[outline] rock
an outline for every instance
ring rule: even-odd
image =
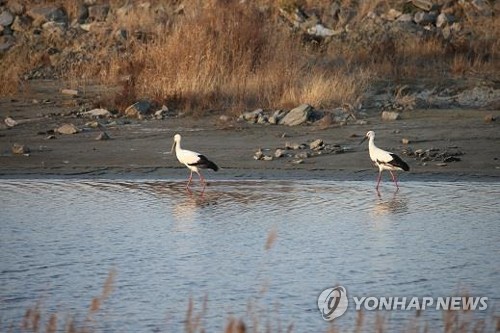
[[[111,112],[105,109],[100,108],[96,108],[89,111],[84,112],[81,114],[85,117],[94,118],[108,118],[112,116]]]
[[[483,0],[473,0],[471,3],[474,8],[482,15],[487,16],[491,16],[493,15],[493,11],[491,7],[487,1]]]
[[[15,154],[19,154],[19,155],[23,154],[27,154],[31,151],[30,150],[27,146],[20,144],[14,143],[12,147],[11,148],[12,153]]]
[[[306,159],[311,156],[309,152],[305,151],[300,153],[299,153],[295,155],[295,158],[302,159]]]
[[[312,106],[308,104],[303,104],[291,110],[283,117],[279,123],[282,125],[292,126],[296,126],[305,123],[309,118],[313,110]]]
[[[141,100],[129,106],[125,111],[125,116],[132,118],[143,119],[144,115],[148,113],[151,109],[152,105],[149,101],[143,100]]]
[[[287,113],[285,110],[276,110],[273,114],[269,119],[269,123],[274,124],[278,124],[281,120]]]
[[[219,121],[222,122],[226,122],[230,121],[230,117],[226,115],[223,115],[219,116]]]
[[[257,119],[257,123],[260,124],[266,124],[268,123],[268,119],[267,115],[266,115],[262,113],[263,114],[259,114]]]
[[[343,29],[335,30],[324,27],[322,24],[316,24],[316,25],[307,29],[307,33],[314,36],[321,37],[328,37],[342,34],[344,30]]]
[[[4,119],[4,122],[6,126],[10,128],[14,127],[18,125],[18,122],[12,118],[10,117],[8,117]]]
[[[44,31],[45,33],[50,35],[52,36],[56,36],[60,38],[63,37],[65,29],[65,25],[66,24],[57,22],[50,21],[42,24],[41,27]],[[52,56],[57,56],[57,53],[52,53],[53,54],[50,54],[52,60]]]
[[[411,22],[413,20],[413,16],[410,14],[407,13],[405,14],[400,15],[397,19],[398,22]]]
[[[441,28],[441,29],[452,23],[454,23],[454,19],[453,16],[443,13],[442,13],[438,15],[436,19],[436,27]]]
[[[444,167],[447,166],[447,163],[441,162],[443,163],[437,163],[436,166]]]
[[[110,136],[105,132],[100,132],[98,136],[97,136],[95,140],[109,140],[110,138]]]
[[[256,160],[261,160],[264,156],[264,155],[261,149],[260,149],[256,151],[253,158]]]
[[[323,140],[319,139],[315,140],[316,141],[311,142],[309,146],[311,150],[319,150],[323,148],[324,148],[324,144]]]
[[[56,139],[56,136],[54,135],[49,135],[44,139],[49,140]]]
[[[43,135],[54,134],[55,132],[55,130],[53,129],[48,129],[50,130],[43,131],[39,131],[38,130],[37,135]]]
[[[91,128],[97,128],[101,127],[101,124],[97,121],[93,121],[85,123],[85,126]]]
[[[14,17],[9,11],[5,10],[0,13],[0,26],[6,27],[11,25],[13,23],[14,19]]]
[[[344,153],[350,150],[351,148],[348,147],[336,146],[333,150],[332,152],[335,154],[339,154]]]
[[[69,95],[74,96],[80,95],[79,94],[78,90],[74,89],[61,89],[61,93],[65,95]]]
[[[15,45],[15,39],[10,36],[0,36],[0,54],[5,52],[7,51]]]
[[[429,11],[431,10],[433,6],[432,1],[428,0],[411,0],[412,4],[416,7],[425,11]]]
[[[403,13],[395,9],[391,8],[387,13],[385,16],[386,19],[390,21],[394,21],[398,19],[402,14]]]
[[[455,162],[461,161],[461,158],[454,156],[448,156],[443,159],[443,161],[444,163]]]
[[[455,96],[454,97],[456,102],[462,107],[468,107],[475,108],[484,107],[493,102],[500,100],[500,89],[495,89],[494,87],[482,86],[476,86],[473,88],[462,91]]]
[[[56,129],[55,132],[59,133],[60,134],[75,134],[79,132],[79,129],[73,124],[64,124]]]
[[[88,19],[92,21],[99,21],[101,22],[106,21],[107,16],[110,9],[109,5],[105,4],[101,4],[103,5],[93,5],[88,7]]]
[[[304,162],[304,160],[300,159],[292,161],[293,164],[303,164]]]
[[[400,114],[399,112],[389,111],[383,111],[381,117],[383,121],[392,121],[399,120],[400,118]]]
[[[29,30],[31,26],[31,20],[26,16],[16,16],[12,25],[11,24],[11,28],[13,31],[22,32]]]
[[[256,160],[260,160],[269,161],[273,160],[273,157],[268,155],[265,155],[262,151],[262,149],[258,149],[255,153],[253,157]]]
[[[326,112],[321,119],[320,119],[314,123],[317,126],[321,129],[325,129],[331,126],[334,122],[334,117],[332,113],[328,112]]]
[[[432,13],[428,13],[422,12],[421,11],[416,13],[415,14],[413,19],[415,23],[425,26],[425,25],[434,24],[436,21],[436,15]]]
[[[93,24],[91,23],[84,23],[79,25],[80,29],[81,29],[86,32],[90,32],[92,30]]]
[[[241,115],[239,115],[241,116],[238,118],[251,123],[256,123],[261,115],[263,115],[263,109],[256,109],[256,110],[248,112],[246,112]]]
[[[490,115],[486,115],[484,118],[484,120],[486,123],[490,123],[496,121],[496,116],[495,118],[492,114],[488,114]]]
[[[286,142],[285,145],[285,149],[289,149],[294,150],[303,149],[307,146],[303,144],[293,143]]]
[[[40,26],[44,23],[49,21],[67,23],[67,15],[61,7],[56,6],[47,6],[40,6],[32,8],[26,14],[34,20],[33,24],[36,26]]]
[[[410,143],[410,140],[406,138],[403,138],[402,140],[402,144],[407,145]]]
[[[285,154],[283,150],[278,148],[274,153],[274,157],[277,158],[283,157]]]
[[[161,109],[156,111],[155,110],[154,117],[155,119],[160,120],[161,120],[167,117],[169,110],[167,106],[163,105]]]

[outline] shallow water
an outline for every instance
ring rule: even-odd
[[[86,317],[92,298],[99,295],[110,270],[116,272],[112,293],[92,322],[101,331],[167,331],[174,332],[183,331],[190,297],[198,314],[206,304],[201,324],[210,332],[222,330],[231,315],[245,318],[246,324],[286,328],[292,322],[295,332],[325,331],[329,324],[322,319],[315,302],[322,290],[338,284],[346,288],[349,296],[485,296],[489,298],[487,311],[474,312],[474,316],[487,319],[498,313],[500,234],[500,182],[404,182],[400,191],[395,193],[391,183],[382,184],[380,196],[373,190],[374,182],[320,181],[214,181],[202,198],[196,187],[192,196],[185,192],[183,181],[96,180],[0,180],[0,328],[12,324],[19,325],[27,308],[39,303],[43,314],[57,312],[61,322],[72,315],[80,322]],[[392,311],[384,313],[388,329],[407,327],[416,312]],[[346,315],[334,320],[336,326],[353,328],[356,314],[351,303]],[[427,311],[419,319],[432,327],[442,327],[442,313]]]

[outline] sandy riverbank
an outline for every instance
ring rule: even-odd
[[[195,119],[188,117],[177,117],[160,120],[126,120],[120,117],[115,124],[106,125],[105,131],[112,139],[104,141],[96,141],[100,129],[84,128],[89,119],[78,118],[66,112],[75,108],[73,100],[54,91],[52,87],[32,89],[29,94],[16,97],[0,99],[1,119],[10,116],[20,123],[11,129],[4,126],[0,129],[0,176],[4,178],[21,177],[81,176],[116,177],[125,176],[171,178],[184,177],[187,173],[178,163],[174,156],[169,154],[174,133],[182,133],[184,147],[204,153],[221,167],[220,173],[208,175],[213,179],[252,178],[296,178],[369,179],[376,173],[369,160],[366,144],[358,145],[361,138],[369,129],[377,132],[376,144],[403,156],[412,168],[403,178],[412,179],[432,176],[459,179],[495,178],[500,176],[500,121],[484,122],[485,115],[500,116],[500,111],[478,110],[416,110],[403,112],[401,121],[382,122],[378,110],[367,110],[367,125],[332,126],[326,129],[313,124],[293,127],[269,125],[257,125],[234,121],[221,122],[217,114]],[[253,156],[258,147],[272,155],[276,148],[283,148],[288,143],[307,143],[320,138],[327,144],[338,144],[346,151],[340,154],[326,154],[306,158],[302,164],[293,164],[293,158],[281,158],[270,161],[256,161]],[[443,164],[438,161],[423,162],[413,157],[403,155],[403,150],[411,150],[436,148],[442,151],[451,148],[463,153],[458,161]],[[84,130],[77,134],[65,135],[55,134],[55,139],[47,139],[49,131],[65,123],[72,123]],[[28,156],[12,154],[11,148],[14,143],[26,145],[30,150]],[[403,137],[411,141],[406,145],[402,143]]]

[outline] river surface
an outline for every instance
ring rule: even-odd
[[[0,180],[0,331],[19,326],[27,309],[38,305],[43,325],[51,314],[56,313],[60,327],[72,317],[79,326],[91,326],[102,332],[180,332],[184,330],[190,301],[193,309],[189,324],[211,332],[222,331],[230,318],[243,318],[247,326],[263,332],[267,326],[278,332],[293,324],[293,332],[325,332],[331,324],[323,320],[317,304],[318,295],[325,289],[339,285],[346,288],[350,304],[346,313],[333,321],[334,326],[351,330],[359,316],[351,297],[428,297],[467,296],[488,297],[488,310],[465,313],[488,323],[500,310],[500,182],[405,181],[397,193],[390,182],[382,184],[379,196],[374,189],[374,181],[213,181],[202,196],[195,182],[192,195],[186,192],[182,180],[9,180]],[[416,324],[443,329],[443,311],[425,310],[416,318],[416,311],[364,311],[365,327],[372,327],[376,317],[383,317],[387,331],[401,331]],[[106,279],[113,275],[108,297],[101,297],[99,310],[89,311],[92,299],[102,294]]]

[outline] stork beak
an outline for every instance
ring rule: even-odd
[[[174,140],[170,153],[171,154],[173,154],[176,143]]]
[[[365,142],[368,137],[366,136],[359,142],[359,146],[360,145],[364,142]]]

